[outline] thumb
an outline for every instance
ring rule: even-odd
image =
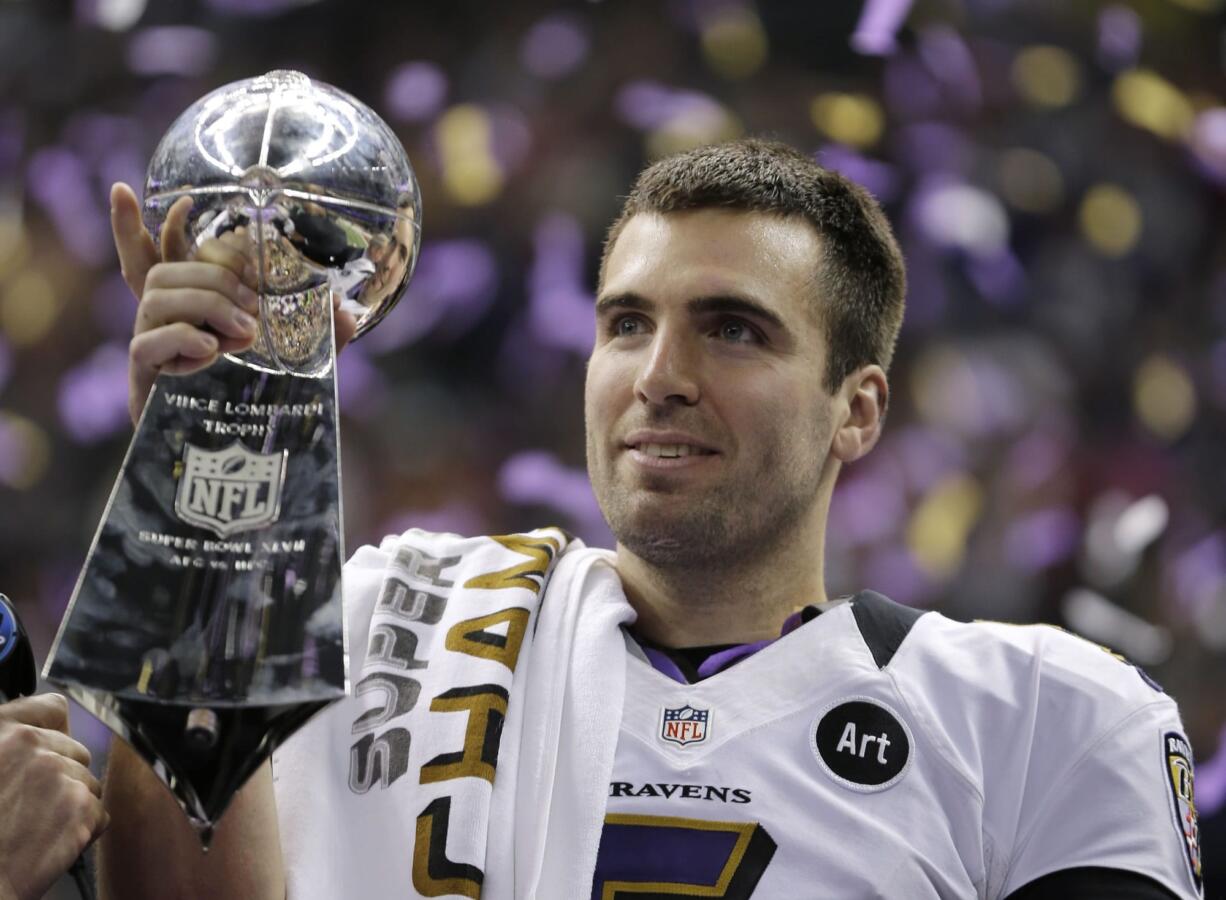
[[[149,271],[159,260],[158,251],[152,237],[141,220],[139,203],[132,188],[124,183],[120,182],[113,185],[110,193],[112,231],[123,277],[137,299],[142,296],[146,277]]]

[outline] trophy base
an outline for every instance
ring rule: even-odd
[[[71,685],[66,687],[67,694],[107,725],[145,759],[181,805],[207,852],[219,819],[233,797],[279,743],[332,701],[302,702],[263,706],[199,706],[106,694]]]

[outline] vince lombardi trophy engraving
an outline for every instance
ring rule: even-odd
[[[43,673],[132,745],[170,788],[207,845],[215,824],[238,789],[280,742],[348,688],[340,584],[342,558],[333,303],[356,314],[359,336],[377,323],[398,299],[412,274],[420,242],[420,197],[408,156],[388,126],[359,100],[296,72],[278,71],[218,88],[184,111],[162,139],[149,166],[143,217],[156,238],[164,227],[184,227],[183,246],[195,249],[217,240],[245,255],[259,282],[258,338],[250,351],[224,356],[196,375],[157,377]]]

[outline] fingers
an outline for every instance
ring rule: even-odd
[[[163,261],[170,262],[187,260],[191,249],[186,227],[187,219],[194,202],[190,196],[181,196],[170,208],[161,229],[161,257]]]
[[[141,219],[139,203],[132,189],[125,183],[116,183],[111,190],[111,227],[123,277],[137,299],[143,294],[145,279],[149,270],[158,262],[158,251],[150,234],[145,228]]]
[[[256,320],[252,314],[258,307],[258,299],[254,293],[244,286],[233,288],[223,284],[211,283],[222,279],[210,279],[191,285],[168,287],[148,287],[144,298],[138,310],[135,328],[136,335],[170,324],[184,323],[196,326],[207,326],[219,337],[227,337],[246,342],[254,339],[256,332]],[[216,273],[224,273],[222,269],[214,267]]]
[[[0,705],[0,721],[14,722],[68,734],[68,703],[63,695],[51,693],[19,698]]]

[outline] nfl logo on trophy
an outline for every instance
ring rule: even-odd
[[[710,710],[695,708],[688,705],[678,708],[667,708],[663,710],[660,735],[662,740],[682,746],[703,742],[707,739]]]
[[[264,454],[253,451],[237,441],[220,451],[211,451],[187,443],[184,458],[184,469],[175,500],[175,512],[182,521],[212,530],[222,539],[236,532],[249,530],[273,523],[278,519],[287,452]]]

